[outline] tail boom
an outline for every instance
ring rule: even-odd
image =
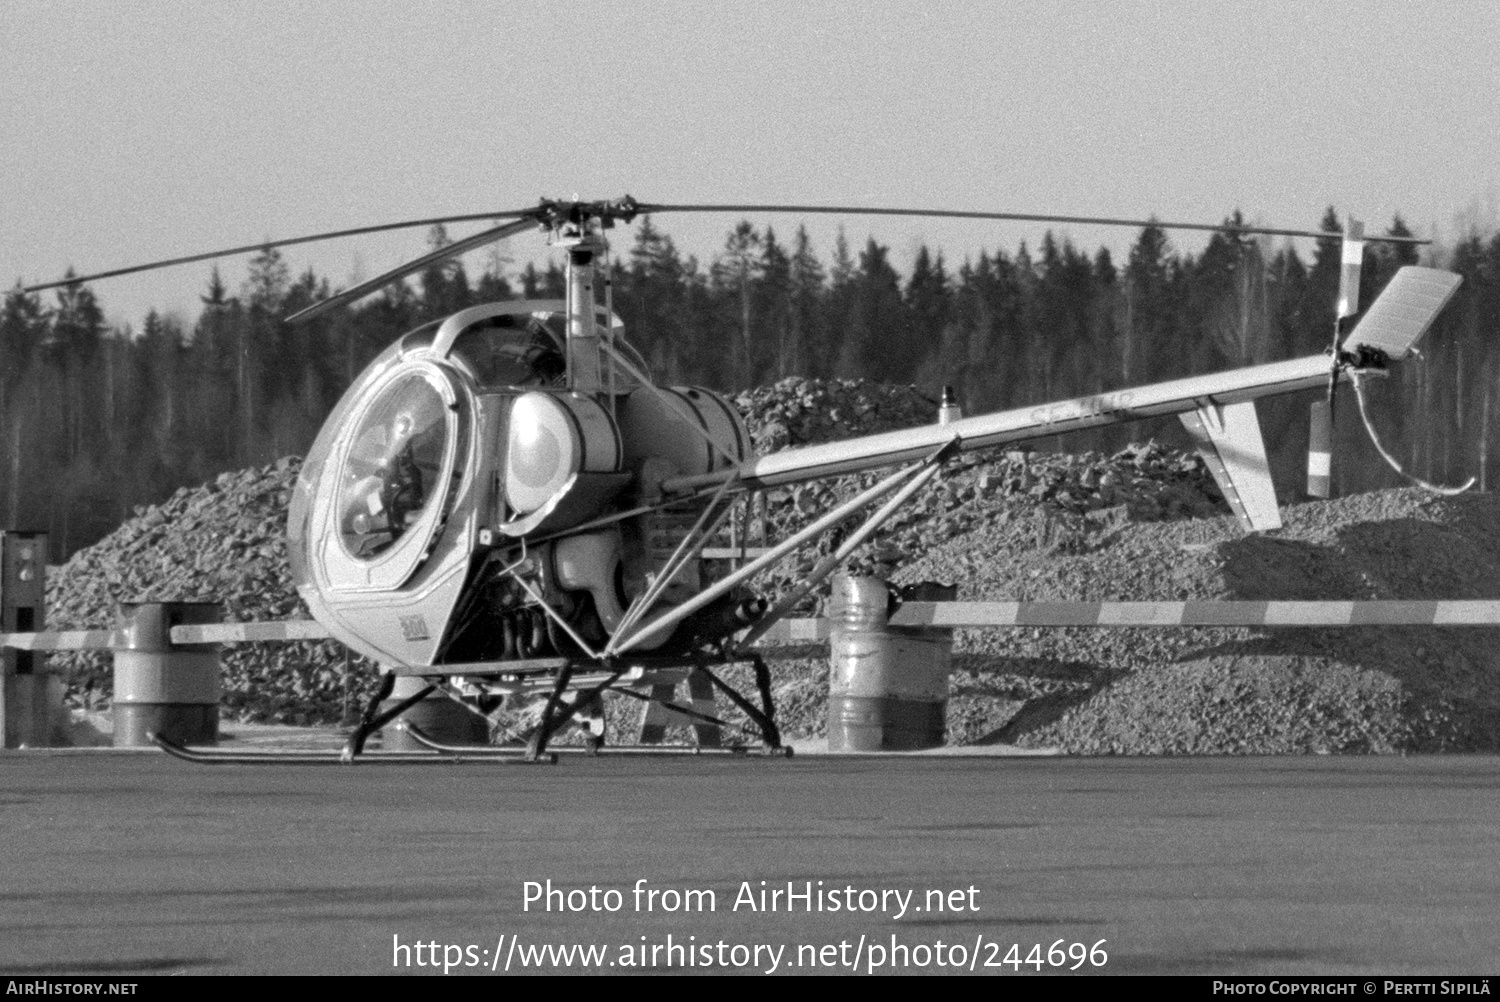
[[[1322,355],[1186,378],[955,420],[945,425],[935,424],[837,442],[786,450],[745,463],[735,471],[670,478],[661,485],[669,493],[692,491],[717,484],[735,474],[747,489],[761,489],[818,478],[860,472],[918,460],[957,437],[961,451],[975,451],[1040,437],[1062,434],[1136,420],[1195,411],[1208,406],[1224,407],[1265,396],[1288,393],[1324,386],[1328,377],[1328,359]]]

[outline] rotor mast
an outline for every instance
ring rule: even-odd
[[[576,212],[553,228],[551,243],[566,252],[566,306],[567,384],[574,392],[593,394],[605,389],[605,369],[602,356],[595,290],[597,268],[600,262],[606,260],[608,245],[602,233],[604,221],[594,213]]]

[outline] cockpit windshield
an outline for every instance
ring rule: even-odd
[[[449,356],[467,368],[482,391],[512,387],[544,387],[561,385],[565,377],[567,365],[562,341],[543,324],[528,315],[506,315],[489,317],[465,328],[454,341]]]
[[[357,559],[371,559],[388,550],[435,503],[441,503],[438,490],[448,439],[448,410],[439,391],[424,374],[415,373],[394,381],[371,405],[356,430],[340,476],[337,500],[340,530],[345,549]]]

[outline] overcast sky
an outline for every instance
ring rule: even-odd
[[[36,281],[232,245],[407,218],[528,207],[540,197],[632,195],[643,201],[871,204],[1217,221],[1236,208],[1260,223],[1311,229],[1329,204],[1383,228],[1398,211],[1418,232],[1448,239],[1470,222],[1494,222],[1500,145],[1500,4],[1481,2],[838,3],[450,2],[317,3],[0,1],[0,279]],[[851,242],[875,235],[903,266],[921,240],[950,259],[1039,239],[1041,226],[882,219],[844,220]],[[96,285],[112,319],[137,323],[151,306],[192,316],[210,267],[204,264]],[[295,270],[312,266],[338,283],[388,267],[424,249],[424,232],[350,240],[288,252]],[[663,217],[657,221],[687,251],[710,259],[734,218]],[[1133,234],[1074,227],[1065,231],[1080,246],[1126,248]],[[817,251],[827,260],[837,221],[809,220]],[[546,251],[539,237],[520,238],[508,250],[519,261]],[[789,238],[800,219],[777,215],[754,220]],[[628,250],[631,232],[615,230],[617,250]],[[243,263],[224,267],[237,288]]]

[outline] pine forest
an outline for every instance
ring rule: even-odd
[[[733,391],[793,377],[860,379],[910,384],[934,399],[951,384],[968,414],[1101,392],[1125,386],[1324,352],[1331,346],[1340,269],[1340,219],[1329,209],[1320,224],[1330,238],[1296,245],[1232,232],[1216,234],[1198,254],[1180,252],[1156,226],[1139,231],[1124,262],[1047,235],[1037,246],[987,252],[957,264],[923,246],[904,275],[874,237],[853,246],[842,237],[819,254],[804,230],[788,235],[740,222],[710,263],[680,253],[670,236],[646,217],[617,243],[613,265],[613,306],[660,381]],[[375,353],[408,329],[474,303],[514,297],[562,297],[563,273],[556,264],[507,274],[495,256],[477,275],[450,261],[359,305],[293,328],[279,318],[331,293],[328,281],[310,272],[294,278],[279,251],[257,254],[243,288],[231,290],[212,272],[195,323],[151,313],[136,326],[107,326],[98,292],[77,283],[45,297],[13,290],[5,296],[0,329],[0,526],[49,531],[54,562],[97,540],[142,506],[227,470],[262,465],[305,450],[343,390]],[[1367,243],[1360,302],[1367,306],[1398,267],[1415,262],[1455,269],[1465,282],[1422,346],[1423,358],[1374,388],[1371,417],[1388,449],[1415,474],[1444,483],[1478,477],[1484,490],[1500,370],[1500,238],[1474,234],[1452,247]],[[1302,496],[1310,394],[1261,402],[1260,420],[1283,501]],[[1350,392],[1337,411],[1334,478],[1341,494],[1399,484],[1368,442]],[[1185,446],[1188,440],[1174,418],[1032,442],[1043,450],[1111,449],[1150,437]],[[1410,235],[1398,216],[1386,233]],[[449,238],[438,228],[428,238],[439,247]]]

